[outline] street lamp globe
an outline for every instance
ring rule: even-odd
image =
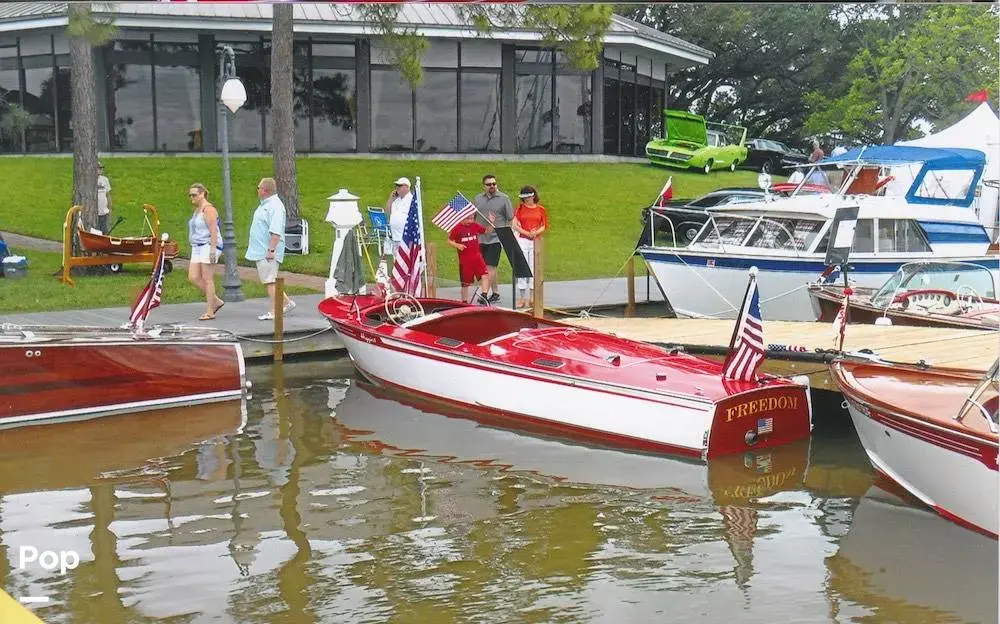
[[[220,98],[224,105],[229,109],[231,113],[236,113],[245,103],[247,99],[247,95],[246,90],[242,82],[237,78],[230,78],[224,84],[222,89]]]

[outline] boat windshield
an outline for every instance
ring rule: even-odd
[[[971,425],[972,419],[978,417],[986,419],[991,431],[996,434],[1000,428],[1000,379],[998,379],[998,371],[1000,371],[1000,358],[998,358],[983,377],[955,419],[961,421],[968,418]]]
[[[950,262],[905,263],[871,298],[872,305],[879,307],[886,307],[893,302],[898,294],[918,290],[942,290],[952,292],[958,297],[971,297],[975,299],[996,299],[996,290],[992,273],[984,267],[976,265]]]
[[[740,215],[710,215],[709,220],[694,242],[710,245],[722,245],[741,246],[792,251],[807,251],[810,247],[823,227],[825,221],[816,219],[776,217],[763,217]]]

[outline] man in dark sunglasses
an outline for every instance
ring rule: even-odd
[[[513,205],[509,197],[498,189],[496,177],[490,173],[483,177],[483,192],[475,196],[472,203],[479,209],[475,220],[487,228],[487,232],[479,237],[480,250],[487,266],[490,287],[493,292],[487,295],[489,303],[496,303],[501,298],[496,283],[497,268],[500,260],[502,247],[494,228],[508,227],[514,215]],[[491,214],[494,215],[492,220],[488,220]]]

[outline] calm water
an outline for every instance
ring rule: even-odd
[[[997,543],[901,502],[877,488],[848,419],[827,406],[811,443],[700,465],[681,461],[570,445],[488,428],[400,402],[352,378],[348,363],[251,368],[256,387],[244,413],[235,405],[122,417],[95,422],[0,432],[0,585],[13,596],[48,596],[51,602],[32,609],[49,624],[181,623],[470,622],[997,622]],[[20,559],[31,550],[78,552],[81,564],[65,574]]]

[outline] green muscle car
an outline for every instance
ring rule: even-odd
[[[652,163],[671,167],[700,169],[706,173],[716,169],[728,168],[732,171],[747,158],[747,149],[745,143],[747,131],[743,127],[706,122],[702,116],[685,111],[665,109],[664,114],[664,125],[666,129],[666,137],[650,141],[646,146],[646,156]]]

